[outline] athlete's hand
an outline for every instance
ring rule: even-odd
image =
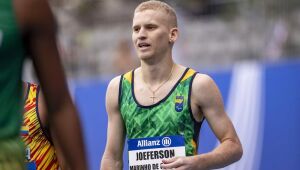
[[[173,157],[175,158],[166,159],[162,160],[163,164],[161,164],[161,168],[163,169],[170,170],[195,170],[197,169],[196,162],[192,160],[194,159],[191,157]]]

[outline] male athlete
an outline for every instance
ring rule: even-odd
[[[129,153],[134,159],[129,158],[129,164],[139,162],[148,161],[149,164],[136,166],[132,166],[131,169],[147,168],[158,169],[194,170],[211,169],[224,167],[240,159],[242,155],[242,147],[231,121],[225,113],[221,95],[214,81],[207,75],[198,73],[191,69],[178,64],[174,63],[172,57],[172,48],[178,37],[178,32],[176,15],[174,9],[165,3],[158,1],[146,1],[137,6],[134,12],[132,27],[132,38],[135,49],[141,63],[141,67],[113,79],[108,86],[106,98],[106,107],[108,115],[108,121],[107,142],[101,165],[101,170],[118,170],[122,169],[123,163],[122,156],[125,137],[127,137],[129,149],[138,149],[139,147],[152,148],[153,150],[146,152],[136,152],[132,155]],[[202,123],[206,118],[212,130],[221,144],[212,151],[208,153],[197,155],[199,131]],[[178,139],[180,148],[182,144],[185,151],[184,156],[176,156],[174,150],[158,150],[152,147],[163,147],[158,143],[154,143],[155,139],[167,139],[162,141],[164,145],[171,144],[170,138]],[[162,163],[158,167],[156,163],[153,168],[149,160],[153,161],[162,157]]]
[[[56,44],[56,28],[54,18],[50,8],[46,0],[0,0],[0,170],[19,170],[25,168],[24,159],[24,147],[19,134],[22,120],[23,99],[22,95],[22,83],[21,79],[23,62],[26,55],[30,56],[33,61],[35,69],[43,90],[47,107],[49,124],[53,138],[53,143],[61,148],[64,158],[72,170],[84,170],[87,168],[80,124],[77,113],[69,94],[62,66],[60,60]]]

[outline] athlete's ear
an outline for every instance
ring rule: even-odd
[[[172,43],[173,43],[177,40],[178,36],[178,28],[176,27],[172,27],[174,28],[171,28],[169,36],[169,42]]]

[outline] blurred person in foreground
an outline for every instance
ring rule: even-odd
[[[21,136],[25,144],[25,160],[26,166],[28,170],[39,170],[46,169],[57,170],[59,169],[64,170],[68,169],[61,153],[61,148],[54,146],[52,134],[49,127],[49,123],[47,117],[48,113],[46,108],[44,99],[39,85],[32,83],[27,82],[23,82],[24,96],[24,102],[23,122],[21,130]]]
[[[17,170],[24,169],[24,146],[19,135],[22,120],[23,98],[21,77],[24,58],[28,54],[33,61],[37,75],[44,93],[45,101],[48,113],[49,126],[51,130],[54,144],[60,147],[67,163],[71,169],[85,170],[87,167],[81,129],[77,112],[74,106],[68,91],[67,85],[56,44],[56,29],[55,20],[47,1],[45,0],[0,0],[0,152],[0,170]]]
[[[207,75],[198,73],[194,70],[175,63],[172,58],[172,48],[178,37],[178,32],[176,15],[174,9],[165,3],[158,1],[147,1],[138,5],[134,12],[132,27],[132,38],[136,52],[141,63],[141,67],[113,79],[109,84],[106,97],[106,107],[108,115],[107,143],[101,164],[101,170],[120,170],[123,166],[122,156],[125,137],[128,139],[129,161],[130,169],[137,169],[154,165],[156,169],[196,170],[222,168],[240,159],[242,155],[242,147],[232,123],[225,112],[221,95],[218,88],[212,79]],[[212,130],[221,144],[210,152],[197,155],[199,131],[202,123],[206,118]],[[174,141],[180,141],[178,147],[184,147],[184,155],[178,150],[165,147]],[[161,159],[161,163],[155,164],[149,162]]]

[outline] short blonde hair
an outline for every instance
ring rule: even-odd
[[[136,6],[134,13],[141,12],[147,10],[159,10],[165,12],[169,17],[170,22],[172,27],[177,27],[177,18],[175,10],[170,6],[167,3],[155,0],[151,0],[140,3],[137,7]]]

